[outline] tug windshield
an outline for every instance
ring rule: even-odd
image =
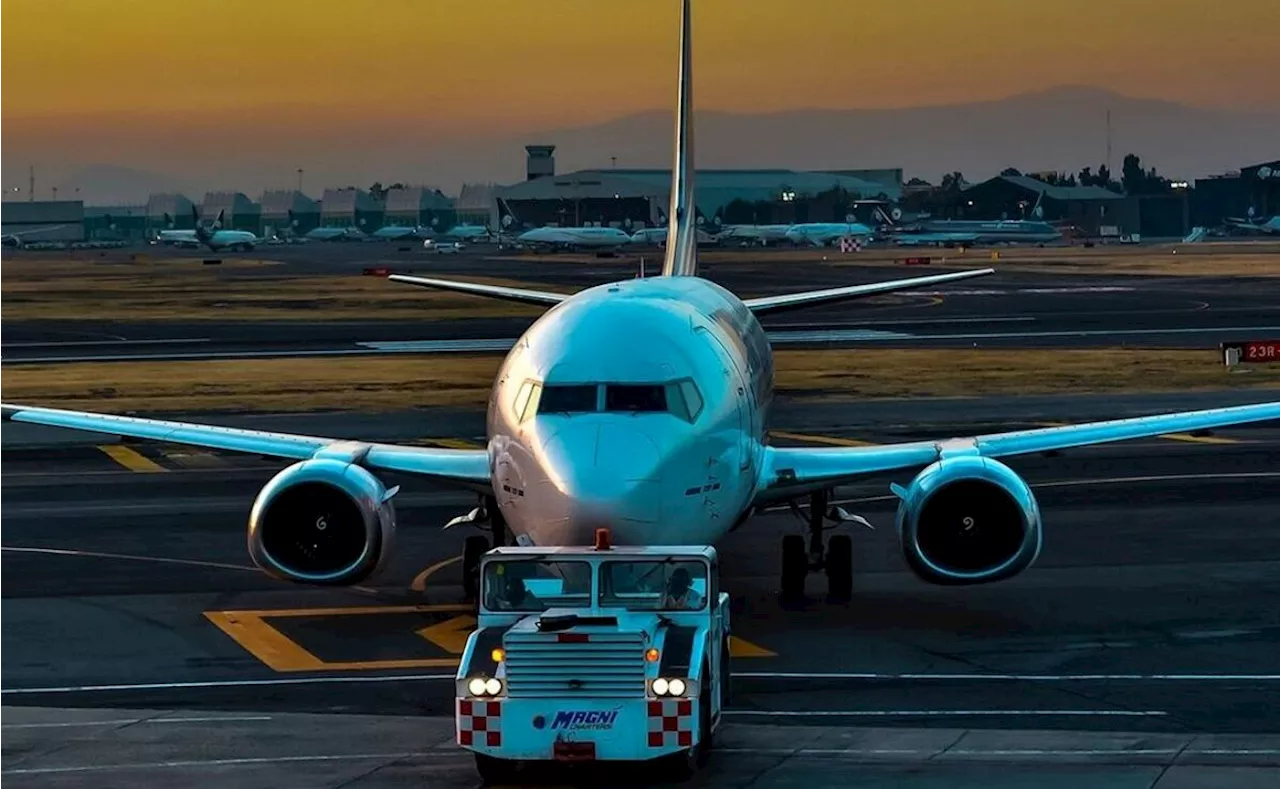
[[[592,582],[590,565],[585,562],[525,559],[514,560],[489,562],[485,567],[482,593],[486,610],[494,611],[537,612],[554,606],[565,607],[590,607]]]
[[[634,610],[662,610],[667,611],[700,610],[706,607],[708,594],[708,573],[706,563],[694,560],[625,561],[605,562],[602,566],[600,584],[600,606],[621,606]]]

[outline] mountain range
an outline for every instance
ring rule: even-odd
[[[262,189],[295,186],[297,167],[305,168],[305,191],[318,194],[324,186],[401,182],[433,185],[455,194],[462,182],[515,182],[524,178],[524,144],[555,144],[558,172],[607,167],[640,168],[669,166],[672,137],[670,112],[642,112],[595,125],[522,131],[489,128],[467,138],[430,133],[420,108],[408,107],[355,115],[318,108],[267,108],[240,116],[187,114],[143,124],[126,116],[69,118],[52,131],[44,120],[5,118],[4,187],[26,186],[27,163],[35,161],[41,185],[58,185],[62,196],[77,188],[88,203],[139,203],[158,188],[183,190],[196,199],[207,190],[236,189],[255,197]],[[1005,169],[1073,171],[1107,161],[1109,124],[1111,170],[1117,173],[1125,153],[1139,153],[1144,165],[1171,177],[1190,179],[1280,157],[1280,114],[1194,107],[1168,101],[1128,97],[1093,87],[1066,86],[979,103],[899,109],[816,109],[748,114],[703,110],[696,115],[697,163],[702,168],[782,168],[811,170],[902,167],[906,178],[917,176],[936,183],[944,172],[961,171],[969,181],[983,180]]]

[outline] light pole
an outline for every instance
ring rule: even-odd
[[[296,170],[297,178],[297,190],[300,194],[302,192],[303,182],[303,168],[299,168]]]

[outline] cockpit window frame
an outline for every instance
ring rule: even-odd
[[[594,382],[567,382],[525,381],[532,388],[521,409],[520,403],[524,390],[523,384],[516,400],[517,418],[522,422],[535,416],[545,416],[549,415],[570,416],[587,413],[629,414],[634,416],[668,414],[691,424],[696,422],[705,408],[705,401],[695,380],[691,377],[683,377],[678,379],[656,382],[612,381]],[[609,387],[644,387],[645,385],[662,390],[666,403],[665,410],[629,410],[608,408]],[[597,392],[594,410],[552,411],[542,411],[542,396],[548,389],[560,387],[594,387]]]

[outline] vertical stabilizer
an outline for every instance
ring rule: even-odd
[[[691,21],[690,0],[682,0],[680,54],[678,81],[678,99],[675,116],[675,138],[667,238],[662,276],[691,276],[696,274],[696,210],[694,202],[694,143],[693,136],[691,56]]]

